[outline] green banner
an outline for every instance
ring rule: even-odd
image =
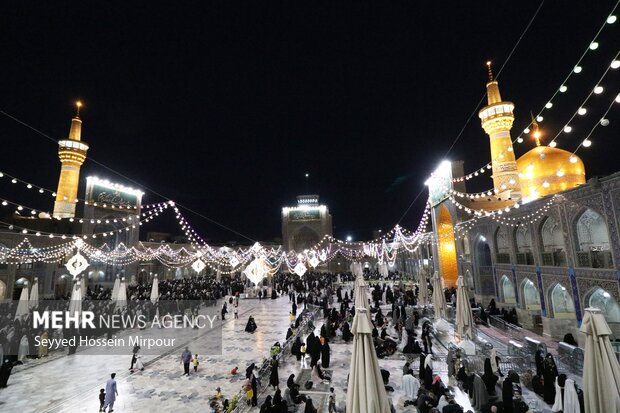
[[[291,210],[289,213],[289,221],[299,221],[320,220],[321,218],[320,209],[310,209],[306,210],[300,209],[295,210]]]
[[[95,184],[92,187],[88,201],[91,202],[96,202],[100,207],[104,204],[109,206],[113,205],[123,207],[137,207],[138,203],[138,198],[136,195],[127,193],[116,189],[112,189],[107,187]]]

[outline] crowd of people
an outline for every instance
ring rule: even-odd
[[[405,406],[415,405],[419,413],[456,413],[465,411],[454,399],[455,385],[469,396],[473,408],[480,412],[525,413],[529,409],[519,396],[522,384],[531,388],[555,409],[563,403],[568,394],[581,402],[582,394],[573,381],[559,373],[552,356],[539,351],[536,355],[536,375],[531,372],[501,371],[499,358],[495,353],[484,360],[484,367],[480,372],[469,366],[467,356],[452,347],[447,354],[448,386],[432,367],[437,358],[433,351],[434,328],[427,307],[419,304],[419,285],[407,289],[400,283],[381,282],[369,286],[370,298],[368,305],[373,325],[372,338],[379,358],[389,357],[398,351],[410,359],[419,358],[418,367],[414,369],[412,361],[404,365],[402,372],[402,388],[405,394]],[[260,406],[261,413],[287,413],[297,407],[303,407],[303,412],[314,413],[318,410],[312,399],[303,393],[323,383],[330,384],[331,343],[348,343],[352,341],[351,323],[355,312],[353,292],[341,283],[355,280],[352,273],[336,274],[309,272],[302,278],[285,274],[273,275],[271,293],[261,287],[256,295],[260,299],[287,296],[291,305],[289,315],[291,323],[285,338],[287,345],[274,344],[269,360],[259,367],[254,363],[247,367],[242,389],[246,403],[257,407],[261,380],[268,376],[268,385],[274,394],[268,394]],[[222,321],[232,306],[236,319],[240,293],[247,287],[240,277],[223,277],[220,281],[208,276],[159,281],[159,299],[155,304],[150,300],[151,284],[127,286],[128,305],[119,310],[110,299],[111,289],[98,286],[88,289],[82,307],[97,313],[121,311],[127,314],[140,313],[152,318],[155,313],[196,312],[201,305],[213,305],[218,298],[231,297],[222,303],[221,313]],[[76,331],[32,331],[28,317],[12,319],[13,304],[4,304],[7,310],[0,319],[0,387],[6,386],[12,367],[28,357],[44,357],[48,350],[33,347],[32,335],[37,334],[66,337],[84,332]],[[300,383],[292,373],[286,381],[286,387],[280,388],[279,366],[284,346],[299,363],[300,369],[310,369],[310,379]],[[509,323],[518,325],[516,310],[498,309],[493,299],[486,309],[474,301],[472,308],[479,308],[479,319],[484,323],[489,316],[499,316]],[[317,331],[311,321],[303,325],[309,330],[304,339],[299,329],[310,306],[322,314],[323,324]],[[197,371],[200,360],[186,348],[181,357],[185,375],[190,375],[190,365]],[[211,406],[214,411],[227,411],[230,403],[218,387]],[[143,368],[138,349],[134,348],[130,370]],[[259,328],[250,314],[244,331],[252,334]],[[330,413],[338,411],[333,386],[328,400]],[[114,393],[102,391],[102,404],[113,406]],[[455,305],[457,291],[447,288],[444,292],[447,302]],[[388,384],[390,372],[383,370],[386,391],[394,391]],[[114,331],[89,331],[89,335],[112,335]],[[41,300],[40,307],[48,309],[57,304]],[[69,348],[68,354],[73,354],[77,350]],[[238,374],[235,366],[230,375]],[[429,297],[433,288],[429,283]]]

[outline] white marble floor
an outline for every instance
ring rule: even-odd
[[[231,399],[239,391],[244,378],[245,368],[252,362],[259,363],[269,355],[270,348],[275,341],[283,342],[289,324],[288,315],[290,305],[287,296],[274,300],[244,300],[240,301],[239,320],[227,319],[223,326],[223,355],[213,356],[202,356],[198,372],[188,377],[182,377],[183,370],[180,360],[181,349],[160,357],[144,356],[146,367],[143,372],[129,373],[130,356],[112,356],[90,355],[84,351],[72,356],[55,356],[41,362],[36,360],[23,368],[17,367],[10,379],[8,388],[0,390],[0,411],[27,413],[32,412],[94,412],[98,410],[98,394],[111,372],[116,372],[119,393],[114,410],[118,412],[145,412],[173,411],[178,413],[205,411],[217,386],[221,387],[224,397]],[[336,397],[339,404],[346,400],[346,380],[349,370],[352,344],[330,343],[332,353],[330,366],[333,371],[331,386],[335,388]],[[403,356],[379,360],[380,367],[391,371],[390,384],[394,389],[389,395],[398,412],[415,413],[415,407],[404,407],[404,394],[401,388],[402,367],[405,361]],[[303,367],[291,356],[281,361],[279,374],[282,389],[290,373],[295,373],[299,377]],[[193,337],[189,336],[179,337],[183,347],[187,341],[190,350],[201,346],[200,337]],[[258,328],[255,334],[244,333],[244,328],[249,314],[255,317]],[[455,387],[456,399],[466,410],[471,408],[468,397]],[[434,347],[438,360],[444,361],[446,351],[437,342]],[[326,399],[324,386],[313,398],[317,401]],[[268,394],[273,394],[273,389],[263,389],[259,397],[259,402]],[[234,366],[239,366],[239,374],[232,377],[229,373]],[[444,382],[448,382],[446,372],[439,372]],[[315,324],[317,333],[322,323],[320,318]],[[321,411],[327,411],[320,405]]]
[[[34,366],[17,367],[10,379],[8,388],[0,389],[0,411],[27,413],[32,412],[91,412],[99,410],[98,394],[112,372],[116,372],[119,393],[114,410],[120,412],[149,412],[160,411],[193,412],[205,410],[217,386],[221,387],[223,394],[230,398],[239,391],[244,377],[245,368],[252,362],[260,362],[268,356],[271,345],[277,341],[283,342],[288,324],[288,297],[275,300],[244,300],[240,301],[239,320],[228,318],[223,326],[223,353],[217,356],[203,356],[197,373],[192,373],[190,377],[182,377],[183,368],[179,361],[182,349],[162,357],[144,356],[145,370],[131,374],[128,370],[131,356],[112,356],[92,355],[83,351],[71,356],[60,356]],[[254,335],[244,332],[247,318],[252,313],[259,328]],[[199,339],[188,338],[189,349],[200,347]],[[240,367],[240,374],[232,377],[228,372],[236,366]]]

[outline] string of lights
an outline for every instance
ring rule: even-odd
[[[607,27],[617,22],[617,16],[614,14],[620,2],[620,0],[614,4],[611,11],[607,16],[592,40],[588,44],[585,50],[574,65],[571,68],[567,75],[553,94],[546,102],[544,106],[540,109],[535,117],[536,122],[542,122],[544,118],[543,113],[550,110],[554,104],[554,100],[558,94],[565,94],[568,90],[568,86],[566,85],[571,77],[583,71],[582,61],[588,53],[598,49],[600,44],[598,39],[602,31]],[[472,179],[489,170],[491,170],[493,162],[498,160],[495,159],[481,167],[474,170],[474,172],[468,173],[461,176],[452,178],[452,182],[461,182]],[[524,143],[523,134],[530,134],[530,129],[532,121],[528,125],[511,143]],[[620,68],[620,61],[618,61],[616,56],[609,66],[614,69]],[[512,145],[505,149],[513,152]]]

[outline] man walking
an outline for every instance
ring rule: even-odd
[[[190,363],[192,358],[192,354],[189,350],[187,346],[181,356],[181,360],[184,366],[184,375],[189,376],[190,374]]]
[[[109,413],[113,413],[113,408],[116,397],[118,395],[117,388],[117,384],[115,380],[115,373],[112,373],[110,379],[106,382],[105,399],[103,408],[103,412],[105,412],[109,405],[110,408]]]

